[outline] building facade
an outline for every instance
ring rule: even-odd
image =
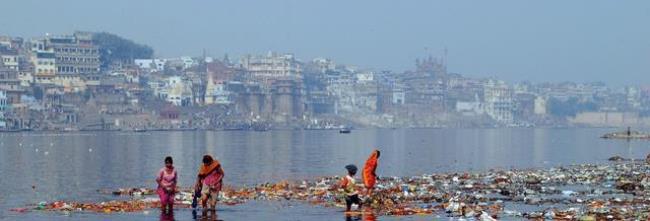
[[[270,80],[285,79],[302,79],[302,71],[301,66],[292,54],[279,54],[270,52],[265,56],[247,56],[241,59],[242,68],[248,72],[253,78],[260,79],[267,82]]]
[[[51,49],[54,53],[56,61],[56,73],[65,74],[92,74],[100,72],[100,57],[99,48],[92,43],[92,33],[86,33],[78,32],[71,36],[64,36],[50,37],[46,38],[45,49]]]

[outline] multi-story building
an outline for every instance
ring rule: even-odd
[[[56,73],[63,74],[93,74],[100,71],[100,57],[99,48],[92,43],[92,33],[87,33],[77,32],[71,36],[49,36],[46,38],[44,48],[53,50],[56,61]]]
[[[547,113],[547,100],[543,97],[539,96],[535,98],[534,103],[534,113],[538,115],[546,115]]]
[[[24,91],[20,85],[20,80],[18,80],[17,75],[18,72],[16,70],[10,69],[1,64],[0,65],[0,89],[6,93],[7,99],[8,104],[15,104],[20,103],[20,98]]]
[[[157,71],[164,71],[165,69],[165,64],[167,63],[167,59],[135,59],[134,62],[139,68],[150,72]]]
[[[56,76],[57,71],[55,55],[53,52],[43,51],[33,53],[32,58],[32,62],[34,66],[34,81],[37,83],[52,83],[52,79]]]
[[[640,96],[640,92],[638,88],[630,86],[629,86],[625,88],[626,98],[627,108],[633,110],[637,110],[641,107]]]
[[[250,76],[269,84],[272,81],[280,79],[302,79],[302,71],[300,63],[296,60],[292,54],[279,54],[270,52],[265,56],[246,56],[241,59],[242,68],[248,72]]]
[[[179,76],[174,76],[166,78],[163,82],[159,82],[156,84],[150,84],[155,91],[154,92],[159,98],[164,100],[176,106],[188,106],[192,104],[193,98],[191,88],[191,82]]]
[[[19,63],[19,55],[17,50],[9,48],[5,46],[0,45],[0,62],[2,62],[4,66],[10,69],[18,71]]]
[[[22,50],[23,43],[24,43],[22,38],[16,38],[8,36],[0,36],[0,47],[5,47],[11,49],[18,50],[20,53],[20,50]]]
[[[329,71],[333,71],[336,67],[335,63],[332,60],[323,58],[317,58],[312,60],[312,64],[315,65],[319,72],[323,74],[328,72]]]
[[[512,91],[503,81],[488,80],[484,87],[484,101],[485,105],[486,113],[495,120],[500,123],[506,124],[510,124],[514,122],[514,106]]]

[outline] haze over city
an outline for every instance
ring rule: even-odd
[[[428,55],[440,56],[448,49],[448,71],[478,77],[496,77],[509,81],[566,81],[585,82],[602,81],[613,85],[642,84],[650,80],[650,30],[647,26],[650,19],[650,1],[545,1],[533,2],[511,1],[412,1],[407,4],[396,4],[392,1],[244,1],[225,2],[217,1],[98,1],[64,0],[51,5],[35,0],[3,1],[3,10],[0,14],[0,33],[17,36],[34,37],[47,33],[64,34],[76,31],[108,31],[153,47],[157,57],[194,56],[202,54],[204,49],[210,55],[221,58],[226,52],[233,57],[270,51],[293,53],[300,59],[307,60],[317,57],[331,58],[339,63],[378,70],[402,71],[412,69],[416,58]]]

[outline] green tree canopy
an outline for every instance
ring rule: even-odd
[[[154,50],[150,46],[139,44],[111,33],[103,32],[93,34],[93,41],[100,49],[100,53],[102,64],[101,63],[102,69],[108,68],[110,64],[118,62],[127,63],[131,63],[135,59],[149,59],[153,57]]]

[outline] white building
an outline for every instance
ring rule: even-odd
[[[167,61],[166,59],[135,59],[134,62],[138,67],[144,70],[155,71],[164,71],[165,69],[165,65]]]
[[[639,109],[641,106],[640,97],[640,91],[635,87],[629,86],[625,88],[626,92],[626,99],[628,107],[634,109]]]
[[[401,88],[394,88],[392,91],[391,96],[392,94],[391,98],[392,104],[399,105],[404,105],[406,101],[406,92]]]
[[[534,103],[534,113],[538,115],[546,115],[547,113],[547,109],[546,107],[547,103],[546,99],[540,96],[539,96],[535,98]]]
[[[192,97],[191,82],[182,78],[178,76],[174,76],[172,77],[168,77],[164,83],[155,85],[152,85],[155,90],[156,95],[160,98],[176,106],[189,106],[192,101]]]
[[[10,69],[18,71],[19,59],[19,57],[17,53],[13,52],[9,52],[5,53],[0,49],[0,60],[4,65],[6,67]]]
[[[227,90],[226,86],[224,82],[218,82],[220,83],[215,83],[210,86],[209,85],[206,89],[205,103],[209,105],[212,104],[230,104],[232,103],[231,96],[231,92]]]
[[[300,79],[302,78],[302,71],[301,66],[292,54],[279,54],[270,52],[265,56],[253,56],[249,55],[242,58],[241,61],[242,68],[249,72],[253,77],[267,79],[289,78]]]
[[[56,60],[54,52],[41,51],[43,52],[37,52],[32,54],[31,60],[34,66],[34,81],[37,83],[51,83],[57,72]]]
[[[32,84],[30,83],[34,83],[34,75],[29,71],[19,71],[18,74],[18,78],[20,81],[21,86],[26,87],[28,87]]]
[[[491,117],[495,120],[500,123],[506,124],[510,124],[514,122],[514,102],[512,96],[512,90],[502,81],[489,80],[484,86],[484,94],[485,112]]]
[[[356,77],[356,82],[359,83],[366,83],[374,81],[374,74],[375,73],[367,71],[369,72],[363,72],[357,73],[355,77]]]
[[[479,95],[475,95],[475,100],[473,101],[457,101],[456,104],[456,111],[462,114],[474,116],[475,115],[481,115],[485,113],[485,105],[479,101],[478,96]]]
[[[184,69],[187,69],[192,67],[197,64],[192,58],[187,56],[184,56],[179,59],[183,62],[184,65]]]
[[[320,72],[321,73],[325,73],[329,71],[333,71],[336,67],[335,63],[332,60],[324,58],[317,58],[312,60],[312,63],[317,67]]]

